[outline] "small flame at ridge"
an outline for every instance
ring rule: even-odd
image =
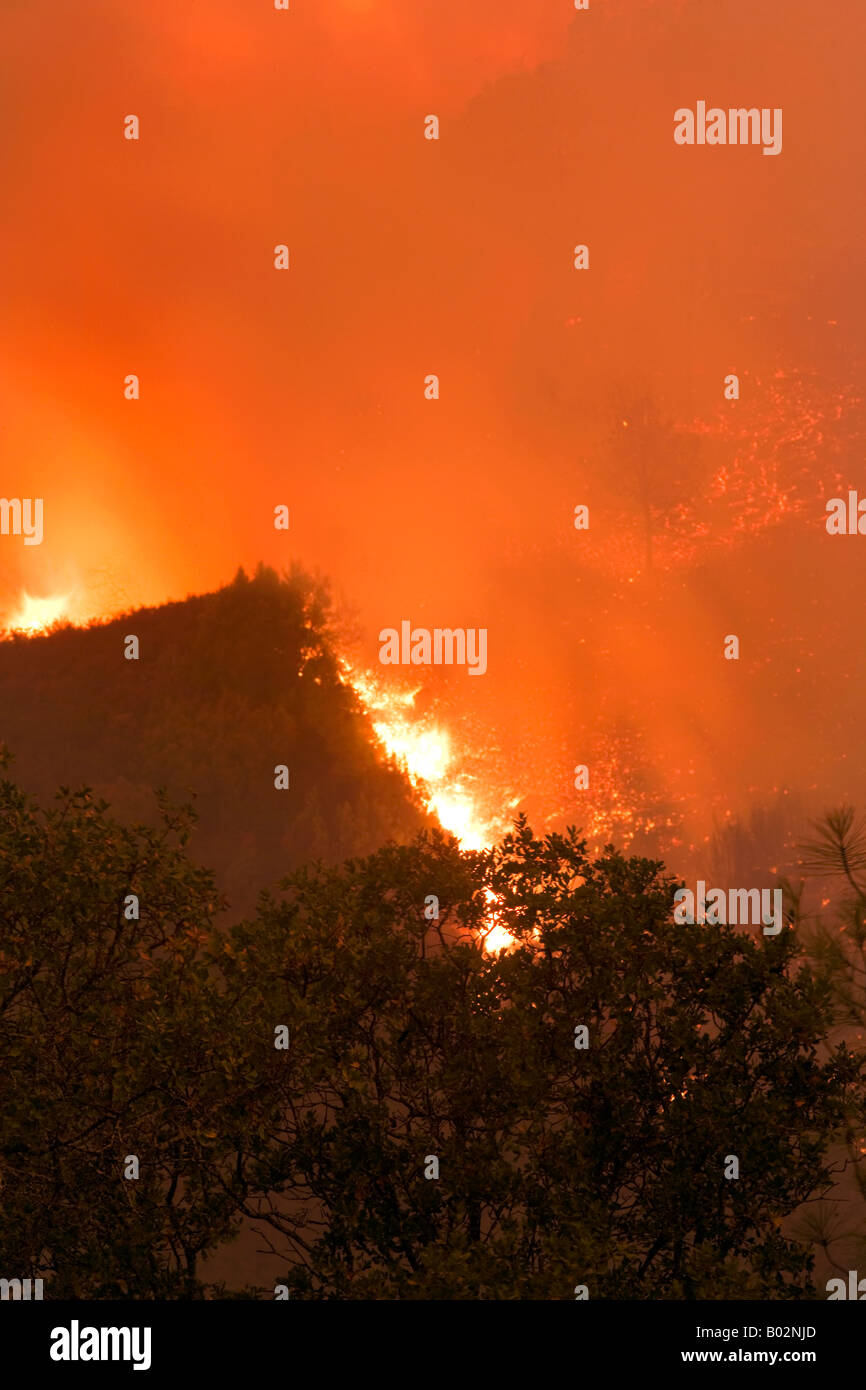
[[[46,630],[65,615],[71,595],[67,594],[40,598],[33,597],[23,590],[19,612],[9,621],[9,630],[33,633]]]

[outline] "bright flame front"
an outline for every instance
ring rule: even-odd
[[[343,662],[344,673],[355,690],[371,719],[375,733],[388,753],[402,763],[414,787],[421,783],[429,794],[426,801],[427,809],[436,816],[444,828],[454,834],[463,849],[478,850],[489,847],[496,839],[496,827],[483,819],[474,800],[464,786],[454,768],[455,758],[450,734],[433,720],[414,714],[414,700],[418,691],[387,690],[369,673],[356,673],[347,662]]]
[[[25,590],[22,594],[20,611],[9,621],[9,630],[35,633],[46,630],[65,615],[70,594],[38,598],[28,595]]]
[[[473,797],[461,780],[454,766],[455,760],[452,741],[448,733],[432,719],[414,714],[414,700],[418,691],[387,690],[369,673],[358,673],[345,660],[342,665],[347,680],[355,690],[371,719],[375,733],[388,753],[402,763],[414,787],[421,783],[425,792],[427,808],[456,839],[463,850],[480,850],[490,847],[497,837],[498,826],[482,816]],[[496,920],[495,897],[488,889],[487,896],[491,905],[485,942],[486,950],[493,952],[514,946],[514,937]]]

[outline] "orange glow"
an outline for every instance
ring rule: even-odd
[[[485,895],[489,905],[486,917],[487,929],[484,938],[484,946],[486,951],[493,953],[514,948],[517,943],[516,939],[499,920],[499,907],[502,901],[489,889],[485,889]]]
[[[20,594],[72,594],[62,618],[81,623],[212,591],[261,562],[327,576],[354,643],[352,679],[384,748],[407,769],[431,813],[469,850],[497,842],[517,803],[537,833],[575,825],[594,856],[609,842],[696,879],[705,875],[717,821],[734,825],[790,784],[808,818],[866,783],[860,702],[866,657],[847,606],[862,592],[865,544],[826,535],[825,501],[865,485],[860,180],[866,132],[850,115],[862,4],[841,0],[816,18],[810,0],[789,0],[781,27],[765,5],[741,6],[735,85],[713,0],[607,0],[581,15],[570,2],[342,0],[290,5],[112,5],[65,6],[37,5],[6,6],[0,68],[20,116],[8,146],[7,196],[15,211],[4,252],[6,490],[45,501],[45,544],[0,535],[2,626],[40,634],[52,614]],[[777,161],[748,150],[677,149],[671,117],[697,75],[711,101],[768,102],[809,116]],[[458,670],[378,667],[375,634],[401,618],[490,631],[490,667],[480,680]],[[121,123],[141,77],[142,141],[126,141]],[[445,366],[441,402],[424,399],[424,376]],[[741,626],[742,660],[725,661],[721,638]],[[577,270],[571,248],[587,238],[593,269]],[[292,268],[277,272],[272,248],[286,240]],[[289,533],[273,526],[275,504],[291,507]],[[141,400],[124,397],[125,374],[140,375]],[[440,140],[424,138],[428,112],[441,120]],[[738,399],[725,398],[725,373],[739,373]],[[590,529],[574,529],[576,505],[588,507]],[[782,852],[768,831],[769,864]]]
[[[416,691],[389,691],[369,672],[355,672],[348,662],[343,662],[344,673],[357,694],[370,718],[377,737],[390,756],[402,764],[413,786],[422,785],[427,808],[458,841],[464,850],[480,850],[491,846],[496,837],[496,825],[482,818],[474,800],[461,783],[450,734],[432,718],[416,715],[413,708]]]
[[[416,715],[413,708],[416,691],[389,691],[370,673],[355,672],[348,662],[343,661],[343,671],[371,719],[376,736],[389,754],[402,764],[413,786],[421,786],[427,808],[457,840],[462,850],[482,850],[492,846],[503,827],[482,815],[473,797],[461,781],[451,735],[431,718]],[[486,916],[485,950],[493,952],[514,947],[515,939],[497,919],[495,894],[486,889],[486,896],[491,906]]]
[[[33,634],[47,630],[56,622],[66,615],[70,598],[69,594],[38,598],[33,597],[24,591],[22,595],[19,611],[10,621],[9,626],[10,630],[27,632]]]
[[[456,790],[437,792],[428,803],[429,809],[435,813],[444,827],[456,836],[462,848],[466,850],[479,850],[489,847],[490,840],[486,828],[480,821],[473,800],[458,788]]]

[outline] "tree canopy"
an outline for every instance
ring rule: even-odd
[[[335,867],[315,863],[293,873],[248,919],[227,930],[214,924],[219,904],[212,876],[188,860],[189,812],[164,805],[160,827],[121,827],[89,793],[63,791],[55,807],[43,812],[8,778],[0,784],[0,1042],[4,1057],[0,1130],[0,1259],[4,1268],[48,1277],[53,1295],[193,1298],[207,1293],[200,1257],[220,1247],[247,1220],[273,1245],[276,1275],[298,1296],[317,1298],[573,1298],[582,1285],[591,1298],[801,1297],[810,1291],[811,1251],[781,1231],[785,1216],[829,1187],[826,1146],[858,1084],[860,1062],[843,1046],[822,1046],[834,1010],[831,985],[799,959],[796,933],[753,937],[732,928],[673,924],[673,881],[658,863],[608,851],[593,861],[575,831],[537,838],[524,820],[489,854],[468,854],[438,830]],[[513,933],[512,949],[485,951],[484,934],[496,923]]]

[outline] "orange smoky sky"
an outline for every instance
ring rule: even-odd
[[[866,13],[860,0],[817,6],[810,0],[595,0],[581,13],[567,0],[299,0],[280,13],[266,0],[11,2],[1,15],[4,337],[2,371],[3,496],[45,498],[45,540],[39,548],[0,538],[0,608],[11,613],[21,595],[74,591],[89,614],[182,597],[229,581],[237,567],[298,561],[329,576],[372,664],[379,630],[402,620],[489,628],[489,676],[481,682],[456,672],[446,686],[537,791],[573,801],[571,771],[590,742],[628,748],[654,787],[701,783],[719,808],[791,784],[817,796],[862,788],[863,749],[853,692],[864,672],[862,626],[851,615],[863,574],[856,541],[832,543],[823,530],[825,499],[866,482],[862,445],[864,125],[859,107]],[[784,109],[784,150],[684,148],[673,143],[673,111],[699,102]],[[617,429],[642,399],[700,461],[689,474],[657,465],[641,503]],[[735,671],[720,656],[725,633],[740,632],[745,654]],[[641,505],[651,508],[655,550],[648,570]],[[741,401],[722,400],[726,373],[740,373]],[[575,504],[591,507],[590,532],[573,530]],[[290,271],[274,271],[275,244],[290,246]],[[574,271],[575,244],[590,246],[590,271]],[[292,511],[288,534],[273,529],[277,503]],[[141,400],[124,400],[126,374],[140,376]],[[441,399],[424,400],[424,378],[439,375]],[[140,141],[122,138],[129,113],[141,120]],[[439,116],[440,140],[423,139],[426,115]]]

